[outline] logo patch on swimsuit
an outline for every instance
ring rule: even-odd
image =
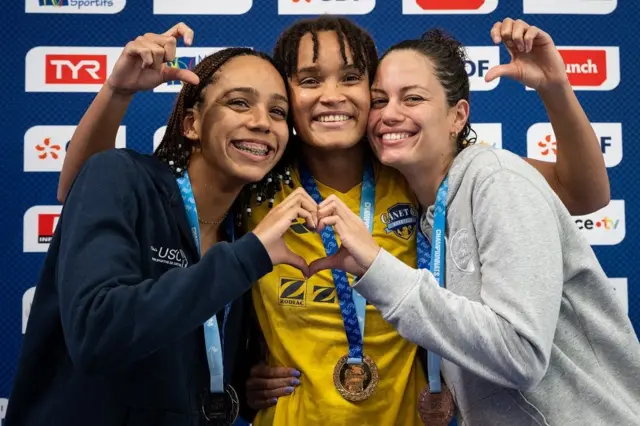
[[[294,278],[280,277],[279,296],[279,303],[282,305],[300,307],[305,307],[305,297],[306,281],[298,278]]]
[[[334,286],[329,287],[325,286],[321,286],[313,285],[313,301],[317,303],[335,303],[337,298],[336,289]]]
[[[289,229],[296,233],[297,234],[305,234],[310,232],[306,227],[304,223],[305,222],[296,222],[291,225]]]
[[[386,212],[381,214],[380,219],[386,226],[385,229],[385,233],[393,233],[397,236],[406,240],[410,239],[415,234],[416,226],[418,219],[418,212],[410,203],[399,203],[390,207]]]

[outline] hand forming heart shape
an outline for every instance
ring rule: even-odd
[[[376,257],[380,249],[359,216],[355,215],[337,196],[332,195],[318,205],[302,188],[298,188],[277,206],[273,208],[253,231],[265,247],[274,265],[281,264],[287,264],[299,269],[307,278],[323,269],[340,269],[352,274],[360,276],[364,274]],[[341,246],[336,254],[315,260],[309,264],[300,256],[292,252],[286,245],[283,238],[284,233],[288,230],[292,222],[299,218],[305,219],[307,228],[321,233],[327,226],[332,226],[340,238]]]

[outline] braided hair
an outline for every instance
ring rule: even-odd
[[[448,105],[453,108],[459,100],[469,101],[470,95],[470,84],[468,75],[465,67],[466,53],[461,43],[439,29],[433,29],[424,33],[420,39],[403,41],[392,46],[385,52],[381,59],[385,58],[388,54],[396,50],[410,50],[420,53],[430,59],[434,65],[435,76],[443,87],[445,91]],[[471,144],[475,143],[477,136],[471,126],[468,118],[463,128],[456,138],[457,154]],[[470,136],[471,132],[475,136]]]
[[[290,79],[297,71],[299,50],[301,39],[307,34],[311,35],[313,43],[313,62],[318,60],[320,45],[318,39],[318,32],[331,31],[337,33],[342,59],[346,65],[348,61],[346,52],[347,44],[356,67],[362,74],[366,71],[370,79],[374,77],[378,64],[378,54],[374,41],[369,33],[348,19],[330,15],[325,15],[314,18],[299,20],[283,32],[276,43],[273,54],[274,61],[279,70]],[[270,208],[273,204],[275,195],[281,188],[282,183],[293,186],[291,175],[291,167],[299,156],[299,150],[301,143],[298,137],[292,134],[283,157],[270,173],[255,187],[255,194],[258,204],[268,200]],[[293,127],[293,116],[295,111],[291,110],[288,118],[291,130]]]
[[[183,124],[188,110],[195,107],[204,101],[204,89],[217,81],[217,72],[230,59],[241,56],[253,56],[261,58],[272,64],[276,69],[280,70],[269,55],[249,48],[227,48],[207,56],[192,71],[198,76],[200,81],[198,85],[184,83],[169,119],[165,133],[161,142],[154,153],[159,160],[167,164],[176,177],[183,176],[188,167],[193,149],[200,141],[185,138]],[[267,184],[266,179],[264,183],[246,185],[242,190],[232,209],[236,217],[235,225],[240,226],[245,212],[250,213],[250,198],[252,193],[261,186]],[[280,73],[282,77],[286,85],[286,78],[284,74]]]

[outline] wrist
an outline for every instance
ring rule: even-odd
[[[379,253],[381,249],[378,245],[371,246],[371,250],[368,250],[368,254],[365,260],[366,265],[363,265],[366,271],[367,270],[368,270],[374,262],[378,256]]]
[[[564,80],[557,82],[552,83],[542,87],[538,88],[537,91],[542,100],[545,104],[554,103],[558,102],[558,100],[567,99],[569,95],[573,93],[573,89],[567,77]]]
[[[124,102],[129,103],[132,99],[136,92],[132,90],[122,89],[116,87],[111,84],[108,79],[103,86],[101,90],[107,96],[111,99],[118,102]]]

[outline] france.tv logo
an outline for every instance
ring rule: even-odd
[[[200,47],[196,48],[188,47],[180,47],[176,48],[175,58],[171,61],[165,63],[165,66],[186,70],[190,70],[193,71],[199,63],[207,57],[229,46],[223,47]],[[178,80],[164,83],[154,88],[153,92],[176,93],[182,89],[182,82]]]
[[[177,57],[172,61],[167,63],[168,66],[172,68],[184,69],[193,71],[194,67],[204,58],[200,56],[195,57]],[[181,81],[177,80],[167,82],[167,85],[172,86],[181,86]]]

